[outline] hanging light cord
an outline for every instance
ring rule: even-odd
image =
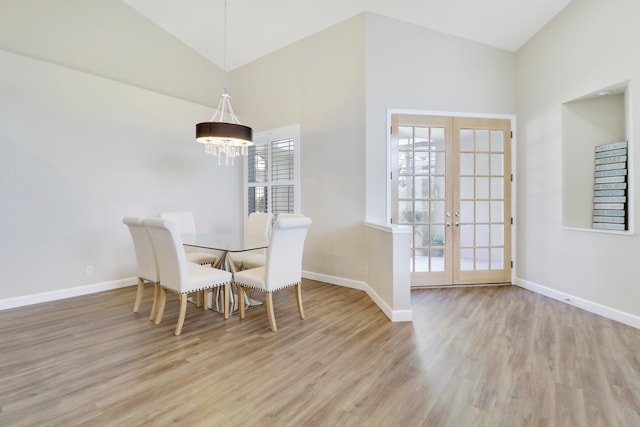
[[[224,17],[223,31],[224,29],[223,44],[223,60],[224,82],[224,90],[226,95],[228,86],[227,69],[227,2],[228,1],[224,0],[224,7],[223,11]]]

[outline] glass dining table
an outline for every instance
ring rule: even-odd
[[[269,243],[267,238],[256,236],[246,236],[241,233],[191,233],[182,235],[183,245],[187,247],[191,247],[214,250],[221,252],[216,262],[213,267],[228,271],[235,273],[236,269],[231,256],[232,253],[236,253],[267,248]],[[223,290],[219,287],[214,289],[212,300],[209,305],[212,309],[221,313],[223,312]],[[237,296],[237,290],[235,284],[233,284],[230,292],[229,313],[234,314],[238,313]],[[245,292],[244,302],[246,310],[262,305],[262,302],[250,299]]]

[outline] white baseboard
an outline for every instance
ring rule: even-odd
[[[88,285],[10,298],[0,299],[0,310],[4,310],[83,295],[89,294],[136,285],[136,278],[128,278],[119,280]],[[306,271],[301,275],[305,278],[354,289],[365,291],[367,294],[387,317],[393,322],[397,322],[412,321],[412,310],[394,310],[372,289],[365,282],[348,279]]]
[[[137,278],[128,278],[119,280],[99,283],[41,293],[2,299],[0,299],[0,310],[4,310],[14,308],[63,299],[83,295],[95,293],[125,287],[137,285]]]
[[[412,321],[412,310],[392,310],[386,302],[372,289],[364,282],[341,278],[334,276],[320,274],[307,271],[303,271],[303,277],[309,279],[355,289],[365,291],[367,294],[387,317],[393,322],[397,322]]]
[[[522,279],[516,278],[514,284],[525,289],[577,307],[587,311],[624,324],[640,329],[640,317],[632,314],[581,298],[531,282]]]
[[[359,290],[364,290],[367,286],[365,282],[354,280],[337,277],[308,271],[302,271],[302,277],[309,279],[323,282],[328,283]]]

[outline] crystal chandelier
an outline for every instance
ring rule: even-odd
[[[251,128],[241,124],[235,115],[231,106],[230,99],[227,89],[227,72],[226,68],[227,44],[227,5],[225,0],[224,5],[224,68],[225,78],[224,91],[222,94],[215,113],[210,121],[196,124],[196,141],[205,144],[205,154],[218,156],[218,163],[221,164],[221,158],[224,154],[226,164],[233,164],[234,159],[239,156],[247,155],[249,146],[253,145],[252,138],[253,132]]]

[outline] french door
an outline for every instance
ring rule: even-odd
[[[499,283],[511,282],[511,190],[510,151],[511,133],[510,120],[410,115],[392,115],[391,156],[392,222],[412,227],[411,286]]]

